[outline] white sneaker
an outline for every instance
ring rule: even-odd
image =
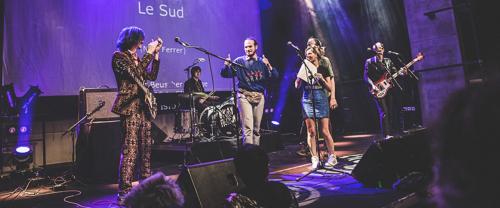
[[[316,169],[318,167],[319,163],[319,157],[317,156],[312,156],[311,159],[312,164],[311,167],[312,169]]]
[[[334,167],[338,162],[336,156],[333,154],[329,154],[328,159],[325,165],[325,167]]]

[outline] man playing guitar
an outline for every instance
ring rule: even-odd
[[[394,100],[393,92],[391,92],[395,90],[388,87],[385,89],[380,89],[381,86],[377,85],[379,82],[379,80],[384,80],[387,75],[398,73],[398,70],[395,66],[391,59],[384,57],[384,46],[381,42],[376,42],[372,47],[372,51],[376,52],[376,55],[366,60],[365,65],[364,74],[364,78],[370,85],[370,89],[376,100],[379,113],[379,118],[383,136],[387,139],[393,137],[391,122],[390,118],[393,110],[393,98]],[[377,96],[380,90],[384,90],[387,92],[382,96]],[[406,74],[406,71],[402,72]]]
[[[115,76],[118,89],[118,93],[112,108],[113,112],[120,115],[124,131],[124,137],[121,152],[121,157],[119,169],[119,184],[118,203],[121,204],[124,197],[132,188],[132,184],[136,162],[139,161],[140,176],[143,180],[151,175],[150,157],[152,140],[151,135],[151,121],[156,117],[156,103],[153,93],[143,84],[147,80],[156,80],[158,74],[160,62],[159,57],[159,51],[162,46],[162,40],[159,38],[148,43],[146,53],[141,57],[137,56],[137,51],[142,48],[145,37],[143,29],[133,26],[123,28],[119,35],[117,42],[117,51],[113,52],[112,63],[112,68]],[[150,64],[152,69],[147,69]]]

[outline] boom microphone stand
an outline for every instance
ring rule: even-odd
[[[315,103],[316,99],[313,93],[313,88],[309,88],[311,97],[312,95],[313,113],[313,119],[315,123],[315,127],[316,135],[315,134],[316,149],[319,160],[319,163],[317,167],[304,175],[296,179],[296,181],[299,181],[306,177],[312,173],[317,171],[321,169],[325,169],[323,163],[321,159],[319,139],[318,122],[316,115],[316,107]],[[302,62],[302,63],[305,67],[308,81],[308,84],[313,83],[314,75],[305,62],[304,58],[302,56],[301,51],[300,49],[289,42],[289,46],[290,44],[295,50],[297,54],[297,55]]]
[[[214,57],[223,61],[227,61],[230,62],[230,66],[232,70],[232,96],[234,100],[235,104],[233,107],[233,113],[235,117],[236,121],[236,131],[237,149],[239,150],[241,146],[240,132],[241,126],[238,110],[237,103],[236,105],[237,100],[236,89],[236,82],[235,78],[237,69],[236,70],[235,66],[237,67],[246,69],[246,67],[240,64],[234,62],[230,60],[229,61],[224,58],[198,46],[193,46],[183,41],[181,41],[179,37],[175,37],[174,41],[182,45],[183,47],[188,48],[193,48],[199,51],[204,53],[209,57]],[[210,69],[211,71],[211,67],[210,65]]]
[[[70,175],[72,180],[75,180],[82,184],[85,184],[80,181],[79,181],[75,175],[75,141],[76,137],[75,130],[76,132],[76,127],[85,121],[95,113],[104,107],[105,103],[105,101],[100,100],[95,108],[90,112],[86,114],[78,121],[66,130],[60,137],[64,136],[69,133],[71,134],[72,144],[72,159],[71,170],[70,168],[71,175]],[[61,186],[69,182],[70,181],[67,181],[62,184],[57,185]],[[94,122],[92,118],[90,122]]]

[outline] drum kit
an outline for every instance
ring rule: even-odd
[[[236,116],[233,109],[235,104],[234,100],[232,97],[222,102],[216,103],[213,101],[218,97],[212,96],[213,92],[208,94],[200,92],[194,92],[190,94],[189,93],[179,94],[179,98],[185,101],[189,101],[189,109],[179,109],[176,114],[174,133],[191,134],[192,139],[204,139],[210,141],[223,137],[231,137],[235,136],[236,126]]]

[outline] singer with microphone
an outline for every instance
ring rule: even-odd
[[[141,49],[145,39],[145,35],[142,29],[134,26],[123,28],[118,37],[117,42],[117,51],[113,52],[112,63],[112,68],[115,76],[118,89],[118,93],[112,108],[112,112],[120,115],[121,121],[124,131],[124,136],[119,167],[118,194],[118,203],[122,205],[124,196],[131,190],[134,177],[134,170],[138,160],[139,174],[142,179],[149,177],[151,174],[150,157],[152,140],[151,135],[151,122],[153,115],[146,102],[146,94],[153,94],[145,91],[144,84],[145,80],[156,80],[159,70],[160,61],[159,58],[159,51],[162,46],[162,39],[158,38],[148,43],[147,49],[141,59],[137,53]],[[147,69],[150,64],[152,69]]]
[[[337,103],[336,96],[337,90],[336,92],[335,78],[334,74],[333,65],[330,60],[326,55],[326,49],[318,38],[310,37],[307,41],[307,47],[316,48],[318,49],[319,57],[318,55],[319,62],[319,66],[327,71],[329,76],[331,73],[332,79],[331,78],[332,85],[329,89],[330,97],[329,104],[333,108],[331,109],[337,108],[339,104]],[[301,149],[297,153],[298,155],[303,156],[310,156],[312,151],[316,151],[309,149],[308,145],[303,145]],[[331,149],[331,154],[332,156],[327,164],[336,164],[336,158],[334,154],[334,146],[332,142]],[[325,135],[331,135],[329,124],[324,131],[328,131]],[[298,50],[298,47],[294,45],[289,41],[289,44],[297,50]],[[316,157],[312,159],[316,162]],[[308,141],[305,143],[310,144]],[[307,121],[306,124],[307,127]],[[333,136],[332,139],[333,142]]]
[[[330,65],[321,62],[323,56],[321,51],[321,47],[315,44],[311,44],[305,51],[307,61],[303,63],[310,63],[309,70],[316,71],[311,84],[309,79],[301,75],[303,68],[299,72],[295,81],[295,87],[303,90],[302,102],[303,116],[307,129],[307,142],[310,148],[311,155],[312,169],[316,169],[318,167],[320,159],[316,146],[316,135],[320,132],[316,132],[316,122],[319,122],[319,130],[325,139],[328,152],[328,158],[324,166],[330,168],[338,163],[334,151],[334,142],[330,130],[330,110],[337,108],[337,103],[335,97],[335,87],[333,70]]]
[[[377,53],[372,57],[365,61],[364,78],[368,84],[371,92],[378,88],[376,82],[384,78],[388,74],[392,75],[398,71],[391,59],[384,57],[385,49],[383,43],[377,42],[370,48],[367,50]],[[380,125],[382,134],[385,139],[393,138],[393,127],[392,123],[395,118],[392,118],[393,116],[395,104],[395,88],[390,88],[385,96],[380,98],[375,96],[374,97],[376,101],[379,114]],[[394,52],[389,51],[386,53],[398,54]]]
[[[258,49],[258,44],[256,39],[252,37],[249,37],[244,40],[244,47],[245,55],[236,58],[233,62],[246,67],[244,68],[236,66],[230,64],[231,59],[229,55],[225,62],[225,66],[221,71],[221,76],[227,78],[236,77],[238,81],[237,85],[238,89],[237,97],[237,101],[240,119],[243,130],[243,142],[258,145],[260,144],[260,128],[264,107],[265,98],[264,97],[264,92],[266,89],[268,81],[277,78],[279,75],[278,70],[272,66],[268,59],[263,54],[262,57],[257,56],[256,50]]]

